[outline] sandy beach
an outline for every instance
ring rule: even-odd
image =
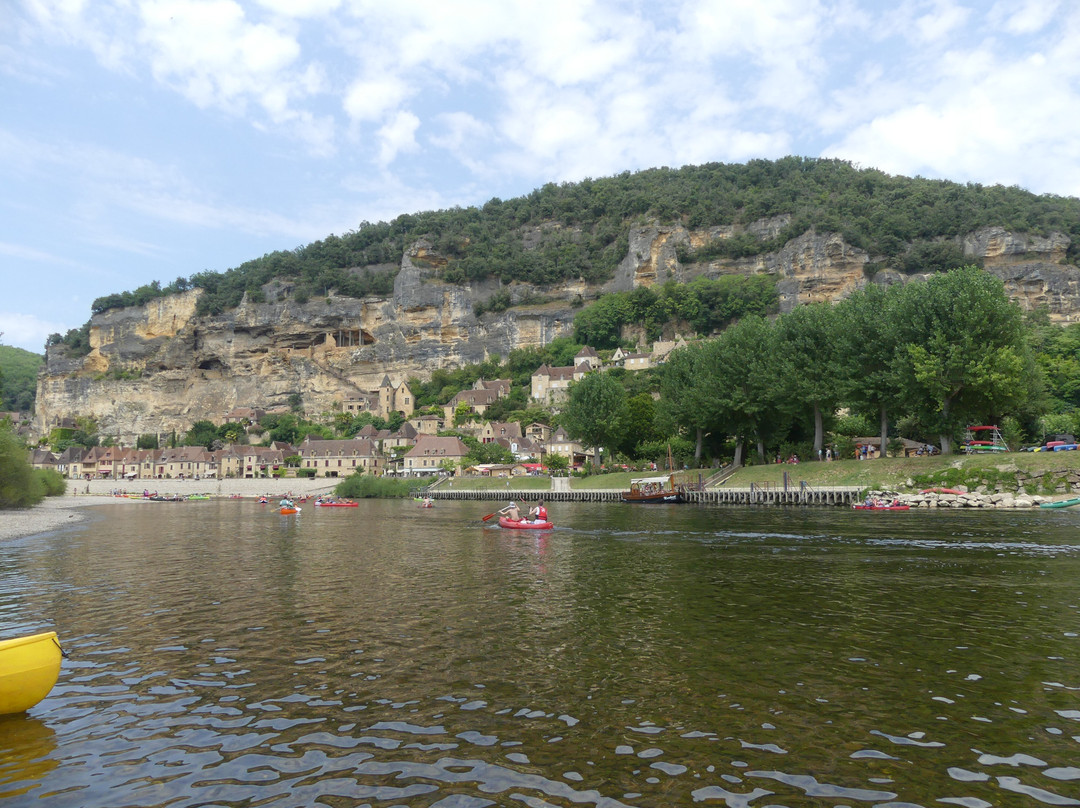
[[[330,491],[341,480],[325,478],[292,478],[281,480],[257,479],[191,480],[138,480],[127,483],[105,480],[68,480],[68,492],[63,496],[49,497],[33,508],[4,510],[0,514],[0,541],[51,531],[85,520],[88,515],[87,508],[97,505],[117,503],[144,506],[152,503],[115,495],[116,491],[140,494],[145,490],[162,495],[182,495],[207,494],[213,497],[257,497],[265,495],[277,498],[287,493],[295,496],[314,495]]]

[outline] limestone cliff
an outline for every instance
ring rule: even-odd
[[[783,312],[805,302],[842,299],[867,282],[905,283],[911,278],[886,268],[867,274],[875,259],[832,233],[807,232],[774,252],[748,258],[681,263],[679,247],[692,249],[748,231],[762,239],[773,238],[787,222],[779,216],[745,228],[721,227],[693,231],[679,225],[652,224],[630,230],[628,251],[612,280],[596,289],[579,282],[539,291],[521,282],[503,288],[497,280],[456,286],[439,280],[444,260],[425,239],[415,243],[402,258],[391,297],[360,299],[330,296],[298,304],[288,283],[268,284],[261,303],[245,300],[238,308],[215,316],[196,316],[200,289],[157,300],[144,306],[111,310],[91,318],[89,356],[69,360],[59,347],[50,348],[38,385],[36,427],[42,434],[60,418],[78,415],[94,417],[101,431],[131,446],[139,434],[187,430],[196,419],[219,420],[234,407],[282,408],[299,393],[307,415],[330,411],[344,398],[375,389],[385,374],[398,381],[412,376],[427,377],[433,370],[505,356],[514,348],[543,345],[570,332],[577,305],[603,292],[733,273],[774,275]],[[1064,323],[1080,317],[1080,270],[1065,263],[1067,236],[1034,237],[988,227],[957,241],[965,254],[1002,279],[1009,293],[1025,310],[1045,305],[1053,319]],[[475,306],[505,288],[516,305],[500,313],[476,314]],[[519,305],[536,298],[548,303]]]

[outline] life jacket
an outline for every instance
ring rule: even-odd
[[[536,513],[536,518],[540,521],[544,522],[548,521],[548,515],[545,506],[538,506]]]

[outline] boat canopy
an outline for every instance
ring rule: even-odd
[[[666,476],[661,476],[631,479],[631,484],[633,485],[657,483],[660,484],[667,483],[671,480],[671,475],[664,475]]]

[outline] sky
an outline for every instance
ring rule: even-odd
[[[96,298],[209,270],[223,272],[252,259],[417,211],[471,205],[523,195],[548,182],[568,182],[655,167],[799,156],[834,157],[899,175],[1018,186],[1034,192],[1080,197],[1080,3],[1070,0],[542,0],[0,0],[0,343],[42,353],[47,336],[84,325]]]

